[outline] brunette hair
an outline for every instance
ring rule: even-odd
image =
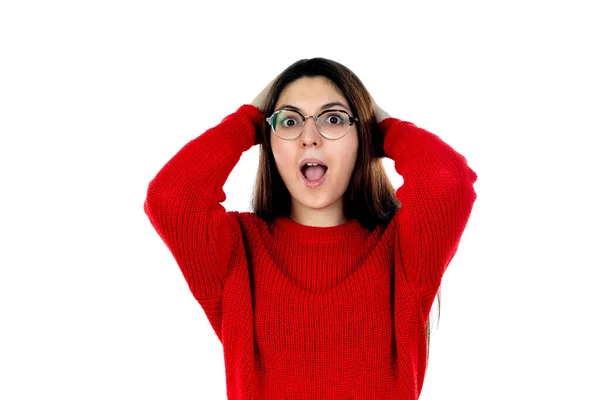
[[[349,219],[355,218],[364,226],[373,231],[377,225],[387,224],[402,205],[395,195],[395,190],[385,172],[381,159],[384,155],[382,134],[377,126],[370,94],[357,76],[346,67],[334,61],[323,58],[301,59],[291,65],[276,77],[268,94],[264,114],[270,116],[283,89],[292,82],[302,77],[324,77],[336,86],[349,103],[353,116],[358,117],[357,131],[359,143],[356,161],[348,187],[344,194],[344,215]],[[260,145],[259,164],[252,202],[253,212],[268,223],[279,216],[289,216],[291,211],[291,196],[277,169],[271,148],[270,137],[271,127],[265,120],[262,127],[257,133],[257,140]]]
[[[375,118],[371,96],[361,81],[350,69],[339,63],[325,58],[300,59],[288,67],[275,78],[268,94],[264,112],[265,117],[271,115],[282,91],[289,84],[302,77],[324,77],[336,86],[349,103],[353,116],[360,118],[357,127],[359,144],[357,158],[348,187],[344,194],[343,204],[345,216],[350,219],[355,218],[371,231],[381,224],[387,225],[402,206],[386,173],[381,160],[385,155],[383,149],[383,136]],[[267,222],[271,222],[278,216],[289,216],[291,211],[291,196],[277,169],[271,148],[270,135],[271,126],[265,120],[261,129],[257,130],[257,141],[260,145],[259,163],[252,201],[253,212]],[[430,322],[428,318],[427,327],[427,361],[429,358]],[[438,291],[438,316],[439,318],[440,295]]]

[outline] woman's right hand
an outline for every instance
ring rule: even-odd
[[[266,103],[267,99],[267,95],[270,90],[275,79],[274,77],[263,89],[254,99],[251,104],[260,110],[260,111],[264,113],[265,111]]]

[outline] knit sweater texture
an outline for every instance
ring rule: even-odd
[[[252,105],[244,104],[216,125],[188,143],[168,161],[149,184],[144,209],[154,227],[173,255],[194,297],[200,304],[223,347],[225,364],[227,396],[229,400],[266,399],[378,399],[418,399],[424,382],[427,352],[426,327],[428,316],[445,271],[456,252],[476,198],[473,185],[477,178],[464,157],[435,135],[411,123],[390,117],[378,123],[384,135],[384,151],[404,181],[395,194],[403,205],[387,225],[379,225],[372,232],[354,219],[338,226],[318,227],[302,225],[283,215],[268,223],[251,212],[226,211],[221,203],[226,199],[223,186],[244,151],[256,144],[256,131],[264,122],[264,114]]]

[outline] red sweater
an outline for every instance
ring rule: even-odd
[[[314,227],[301,225],[286,217],[279,217],[270,225],[251,212],[226,211],[220,203],[225,200],[224,184],[243,153],[256,143],[255,129],[263,123],[264,115],[252,105],[245,104],[218,124],[187,144],[164,166],[150,183],[144,208],[152,224],[173,254],[194,296],[201,306],[223,346],[228,400],[265,399],[417,399],[422,389],[426,364],[426,322],[443,274],[456,251],[476,197],[473,184],[478,177],[463,157],[437,136],[410,123],[388,117],[378,125],[385,132],[384,149],[405,181],[396,194],[403,205],[387,226],[379,226],[372,233],[355,220],[333,227]]]

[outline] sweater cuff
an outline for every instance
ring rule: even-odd
[[[396,156],[393,152],[394,147],[396,147],[398,141],[404,140],[408,125],[411,124],[396,118],[390,117],[380,122],[379,126],[383,134],[383,148],[385,156],[392,159]],[[396,131],[392,135],[390,131],[395,124],[399,125],[393,129]]]
[[[265,121],[265,118],[262,112],[256,107],[250,104],[245,104],[240,106],[236,112],[242,114],[252,121],[252,122],[256,128],[262,128]]]
[[[390,117],[388,117],[381,121],[380,121],[378,125],[382,132],[385,134],[391,126],[392,125],[397,121],[400,121],[396,118]]]

